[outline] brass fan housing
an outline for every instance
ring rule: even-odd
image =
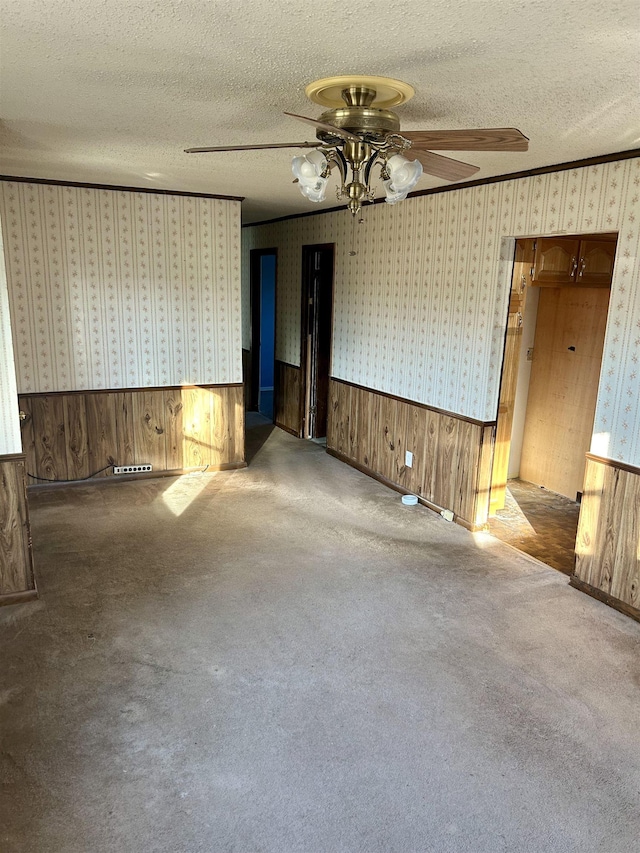
[[[371,141],[382,141],[390,133],[397,133],[400,128],[400,122],[398,117],[393,111],[359,106],[347,106],[342,108],[327,111],[320,116],[320,121],[351,132],[356,133]],[[317,138],[324,142],[331,143],[335,141],[337,137],[324,129],[318,129],[316,133]]]
[[[383,142],[388,133],[397,133],[400,128],[400,122],[397,115],[388,108],[403,103],[414,95],[414,90],[408,84],[390,78],[352,75],[324,78],[308,85],[305,90],[306,95],[313,101],[322,105],[332,107],[320,117],[320,121],[362,136],[365,140],[373,142]],[[319,140],[331,144],[335,142],[336,136],[324,129],[318,127],[316,136]]]

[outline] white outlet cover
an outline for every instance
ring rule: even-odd
[[[410,451],[405,451],[405,467],[411,468],[413,463],[413,453]]]

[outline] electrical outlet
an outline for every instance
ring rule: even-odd
[[[114,474],[124,474],[150,472],[152,471],[152,464],[142,464],[140,465],[114,466],[113,470]]]
[[[526,355],[526,360],[529,361],[533,361],[533,355],[534,351],[533,347],[529,347],[531,348],[527,348]]]
[[[412,452],[407,450],[405,453],[405,467],[410,468],[412,468],[413,462],[413,454]]]

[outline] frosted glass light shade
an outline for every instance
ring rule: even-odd
[[[299,187],[302,194],[309,200],[313,202],[322,202],[325,198],[328,179],[319,177],[314,185],[299,182]]]
[[[395,192],[392,188],[392,183],[391,179],[382,182],[384,186],[386,195],[385,201],[389,204],[394,204],[398,202],[406,199],[408,194],[408,190],[403,192]]]
[[[327,162],[326,158],[322,152],[315,150],[307,154],[294,157],[292,161],[292,172],[295,178],[302,183],[307,183],[315,184],[327,166]]]
[[[292,173],[299,183],[299,187],[302,194],[311,201],[316,202],[324,201],[328,179],[322,175],[327,168],[327,160],[322,152],[315,150],[307,154],[294,157],[292,161]]]
[[[401,200],[400,197],[391,199],[390,195],[402,194],[405,199],[407,193],[414,187],[420,178],[423,171],[422,165],[419,160],[409,161],[401,155],[397,154],[389,158],[386,164],[386,168],[391,180],[384,182],[387,193],[387,200],[390,203]]]

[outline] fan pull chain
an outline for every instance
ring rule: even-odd
[[[352,257],[357,255],[356,247],[357,237],[357,225],[361,225],[364,224],[364,218],[363,209],[361,208],[359,212],[358,217],[354,216],[351,217],[352,222],[351,229],[351,240],[350,238],[351,248],[348,255]]]

